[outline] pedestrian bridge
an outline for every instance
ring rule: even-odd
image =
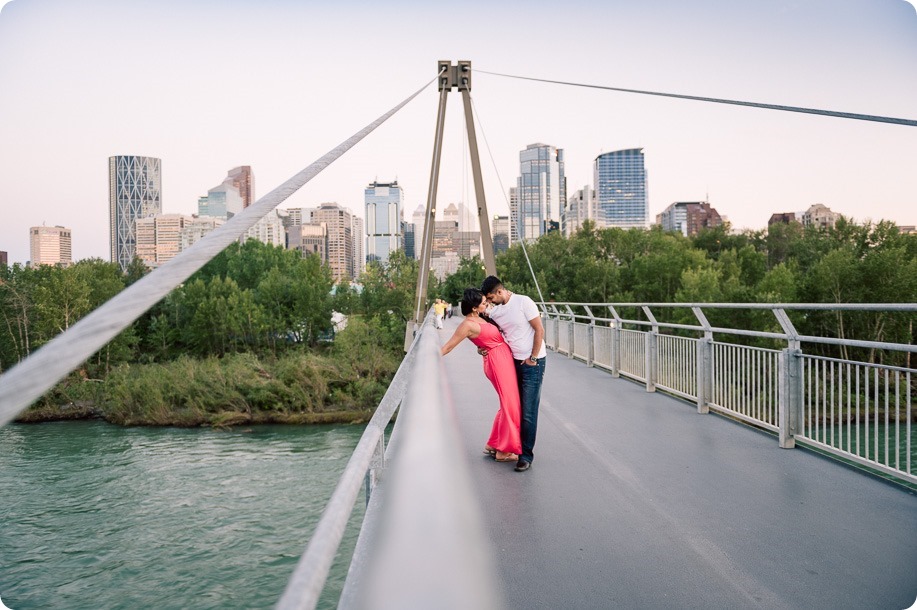
[[[437,331],[429,318],[421,328],[387,396],[356,451],[278,607],[312,608],[364,475],[369,505],[339,606],[344,607],[423,608],[513,607],[556,608],[909,608],[917,596],[917,507],[911,467],[911,397],[895,367],[844,363],[845,378],[829,365],[787,364],[786,358],[732,356],[711,359],[707,402],[653,390],[682,376],[665,373],[705,359],[681,357],[691,349],[659,347],[669,339],[644,332],[640,341],[604,339],[590,308],[591,324],[576,321],[579,315],[548,305],[545,314],[549,351],[533,468],[516,474],[511,463],[497,463],[481,454],[498,402],[473,345],[466,341],[444,359],[437,352],[459,323],[456,317]],[[857,431],[841,430],[850,410],[831,406],[848,403],[831,386],[864,388],[866,378],[881,381],[862,394]],[[791,440],[780,438],[794,386],[802,393],[795,399],[802,414]],[[643,378],[614,363],[639,361],[631,352],[643,352]],[[384,426],[400,401],[401,411],[386,448]],[[882,479],[898,460],[898,484]],[[874,449],[864,457],[856,454],[868,438]],[[697,351],[721,349],[698,340]],[[847,465],[835,459],[848,448]],[[704,387],[703,364],[695,379]],[[795,370],[803,384],[786,379]],[[871,462],[873,475],[858,468]],[[754,384],[756,392],[737,391]]]

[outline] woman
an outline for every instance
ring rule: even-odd
[[[520,401],[514,361],[511,350],[504,340],[496,323],[486,317],[486,302],[482,292],[474,288],[467,288],[464,293],[461,303],[461,312],[465,317],[453,335],[440,350],[443,356],[452,351],[465,337],[477,346],[489,350],[483,360],[484,372],[495,388],[499,397],[500,408],[495,417],[490,437],[485,445],[484,452],[494,456],[497,461],[506,462],[516,462],[521,451],[520,428]]]

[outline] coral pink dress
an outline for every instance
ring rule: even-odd
[[[500,451],[521,454],[520,425],[521,411],[515,364],[512,353],[496,326],[482,320],[480,324],[480,333],[477,338],[470,339],[476,346],[488,350],[488,354],[483,359],[484,373],[493,385],[499,397],[500,407],[495,417],[491,434],[486,444]]]

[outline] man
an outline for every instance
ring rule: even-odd
[[[481,290],[488,301],[494,305],[489,315],[501,328],[513,354],[515,362],[521,402],[521,432],[522,450],[515,468],[517,472],[526,472],[531,466],[536,435],[541,389],[546,363],[546,346],[544,340],[545,332],[538,309],[533,300],[527,296],[508,291],[498,277],[488,276],[484,281]]]

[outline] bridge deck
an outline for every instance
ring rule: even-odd
[[[493,462],[480,454],[496,410],[496,395],[481,371],[480,358],[467,340],[444,360],[461,429],[465,460],[469,465],[495,548],[509,606],[537,608],[909,608],[917,596],[917,496],[805,450],[779,450],[775,437],[714,414],[700,415],[692,404],[658,393],[646,393],[644,387],[549,351],[533,467],[527,473],[515,473],[511,464]],[[454,317],[440,333],[444,342],[458,324]]]

